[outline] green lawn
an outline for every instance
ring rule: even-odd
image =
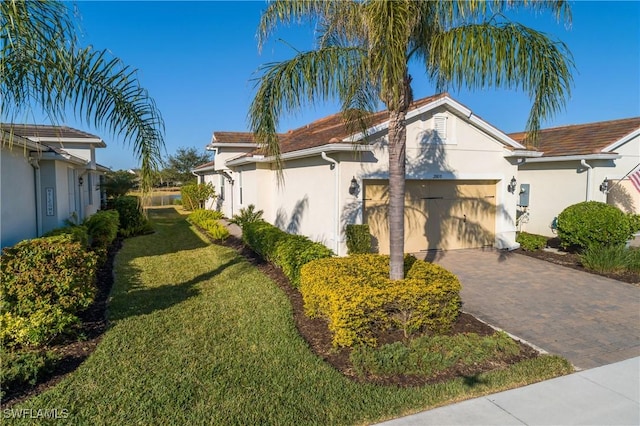
[[[231,249],[209,244],[172,208],[150,211],[157,233],[127,240],[116,260],[116,279],[109,307],[110,327],[93,355],[73,373],[51,390],[12,408],[37,410],[66,409],[69,414],[65,423],[98,425],[105,424],[240,424],[359,424],[375,422],[459,400],[529,383],[569,372],[571,366],[557,357],[547,357],[524,363],[506,371],[461,379],[444,384],[413,388],[357,384],[344,377],[313,354],[295,329],[289,301],[278,287]]]

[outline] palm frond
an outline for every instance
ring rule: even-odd
[[[0,3],[0,89],[2,96],[0,107],[0,116],[11,121],[19,114],[38,104],[49,116],[52,122],[63,121],[68,107],[72,108],[78,118],[98,128],[107,129],[112,135],[122,137],[133,149],[136,156],[141,160],[144,182],[150,182],[151,175],[159,163],[164,142],[164,122],[156,104],[145,89],[140,86],[136,70],[126,66],[118,59],[110,56],[108,52],[78,47],[75,25],[64,2],[50,1],[26,1],[8,0]]]
[[[494,25],[486,23],[458,27],[437,35],[432,39],[427,66],[433,78],[445,81],[455,88],[465,87],[469,89],[499,87],[523,90],[529,94],[533,104],[527,124],[527,129],[530,133],[529,141],[534,143],[542,119],[550,117],[564,107],[566,100],[570,95],[572,82],[573,59],[566,45],[549,38],[544,34],[519,24],[506,23]]]

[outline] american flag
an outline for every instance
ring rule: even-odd
[[[640,192],[640,169],[629,175],[629,178],[636,189]]]

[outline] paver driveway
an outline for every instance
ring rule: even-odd
[[[640,355],[640,288],[635,286],[568,268],[518,254],[491,250],[455,250],[437,253],[434,262],[440,264],[457,275],[462,283],[462,297],[464,310],[489,323],[522,338],[551,353],[563,356],[580,369],[593,368]]]

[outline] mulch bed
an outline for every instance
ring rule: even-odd
[[[529,346],[520,342],[521,354],[500,362],[489,362],[479,365],[456,367],[429,378],[410,376],[400,376],[388,378],[374,377],[360,377],[356,375],[349,358],[350,350],[345,348],[338,350],[334,349],[331,342],[331,336],[325,320],[308,318],[304,313],[302,297],[298,290],[293,288],[286,277],[279,268],[265,262],[237,238],[229,237],[225,242],[213,241],[235,249],[251,263],[275,282],[290,299],[297,328],[313,352],[346,376],[355,381],[402,386],[415,386],[446,381],[456,377],[472,377],[483,372],[504,368],[513,363],[538,356],[538,352]],[[51,374],[35,386],[27,385],[8,394],[2,400],[2,407],[9,407],[54,386],[68,374],[74,371],[96,348],[108,326],[106,318],[107,300],[113,284],[113,262],[115,255],[122,245],[120,240],[110,248],[108,260],[97,275],[98,294],[93,304],[85,311],[80,314],[82,323],[77,331],[86,338],[81,341],[63,342],[51,348],[61,355],[62,359]],[[471,332],[484,336],[494,333],[494,329],[469,314],[462,313],[451,330],[451,334]],[[380,343],[387,343],[403,339],[402,335],[398,332],[383,334],[376,336]]]
[[[518,248],[515,252],[520,254],[578,270],[589,273],[602,276],[634,285],[640,287],[640,273],[628,272],[614,273],[616,272],[606,273],[599,273],[585,268],[580,261],[580,257],[577,253],[569,251],[561,251],[558,238],[548,240],[548,246],[559,251],[557,252],[541,250],[533,251],[526,251]]]

